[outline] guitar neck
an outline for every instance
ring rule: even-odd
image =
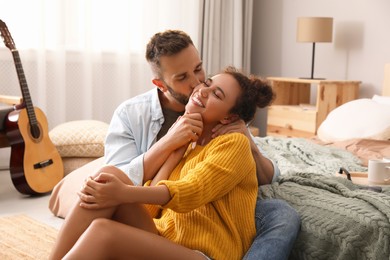
[[[23,68],[19,54],[17,50],[13,48],[12,53],[13,57],[18,77],[22,94],[23,98],[26,108],[30,124],[31,125],[36,125],[37,121],[32,101],[29,91]]]

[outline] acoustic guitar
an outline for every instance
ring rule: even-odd
[[[64,176],[64,172],[62,160],[56,148],[50,139],[48,133],[48,126],[45,114],[37,107],[33,106],[23,69],[20,57],[12,38],[5,23],[0,19],[0,31],[6,46],[12,53],[19,81],[23,99],[23,103],[13,109],[5,119],[4,127],[7,138],[11,147],[10,166],[10,170],[12,181],[16,189],[21,193],[29,195],[37,195],[46,193],[51,191],[54,187]]]

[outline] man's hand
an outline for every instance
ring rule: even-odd
[[[202,118],[200,113],[187,113],[182,116],[177,119],[177,120],[171,127],[167,133],[163,138],[165,141],[169,140],[169,144],[172,145],[173,151],[183,146],[189,145],[188,143],[197,141],[203,130],[203,123]]]
[[[188,146],[189,142],[196,142],[201,134],[203,130],[203,122],[202,117],[200,113],[193,113],[189,114],[187,113],[177,119],[177,120],[171,127],[168,132],[147,151],[144,156],[144,174],[143,181],[145,182],[154,178],[160,168],[168,158],[172,152],[184,146]]]

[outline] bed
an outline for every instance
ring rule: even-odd
[[[377,159],[390,158],[390,142],[389,137],[385,137],[380,140],[368,138],[354,138],[337,141],[328,141],[320,140],[317,136],[310,139],[294,138],[280,138],[274,137],[256,138],[256,142],[264,148],[266,154],[277,162],[281,172],[281,176],[277,182],[260,187],[260,199],[270,199],[274,198],[286,200],[301,215],[301,229],[290,255],[290,259],[390,259],[390,185],[372,186],[367,180],[367,162],[371,159]],[[383,97],[390,96],[390,64],[386,64],[385,69],[385,76],[383,92]],[[347,179],[344,169],[351,173],[352,180]],[[390,115],[390,106],[386,112]]]
[[[339,175],[340,166],[352,172],[364,172],[368,169],[363,165],[358,157],[347,151],[339,148],[320,145],[307,139],[293,138],[279,138],[268,137],[255,139],[264,147],[265,151],[277,161],[282,174],[278,181],[270,185],[261,186],[259,196],[263,199],[275,198],[284,200],[297,210],[301,218],[301,229],[289,259],[389,259],[390,255],[390,187],[386,186],[380,187],[381,192],[366,189],[372,187],[365,184],[356,184],[345,178]],[[390,147],[390,142],[381,142],[385,149]],[[381,155],[389,156],[390,153],[385,153]]]
[[[276,161],[281,171],[281,175],[276,183],[261,186],[259,195],[261,199],[279,198],[286,201],[297,210],[301,217],[301,229],[290,256],[291,259],[390,259],[390,186],[383,185],[377,191],[367,184],[367,160],[375,158],[390,157],[390,140],[379,140],[368,138],[355,138],[339,141],[324,141],[315,137],[310,139],[270,137],[255,137],[255,142],[262,147],[265,153]],[[103,158],[99,158],[75,170],[69,174],[56,186],[51,195],[49,208],[56,216],[65,217],[77,197],[75,192],[87,175],[93,172],[103,164]],[[386,67],[383,96],[390,96],[390,63]],[[353,176],[351,181],[345,178],[345,174],[338,173],[341,167],[351,172]]]

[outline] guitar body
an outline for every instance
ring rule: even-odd
[[[39,108],[34,107],[37,123],[39,130],[39,135],[35,137],[32,133],[28,115],[26,109],[15,110],[9,113],[5,123],[6,127],[6,135],[9,141],[11,147],[10,170],[12,181],[16,189],[20,192],[24,194],[34,195],[43,194],[51,191],[54,187],[64,176],[64,172],[62,160],[56,148],[49,138],[47,120],[43,112]]]
[[[48,126],[46,118],[44,114],[40,109],[33,106],[22,64],[20,57],[10,33],[5,23],[0,19],[0,33],[3,38],[5,44],[11,52],[13,57],[18,78],[23,98],[23,102],[10,112],[5,120],[5,133],[8,142],[4,141],[4,138],[0,139],[2,146],[11,146],[10,170],[12,180],[14,185],[18,191],[24,194],[34,195],[43,194],[51,191],[58,182],[63,178],[64,172],[62,160],[56,148],[48,136]]]

